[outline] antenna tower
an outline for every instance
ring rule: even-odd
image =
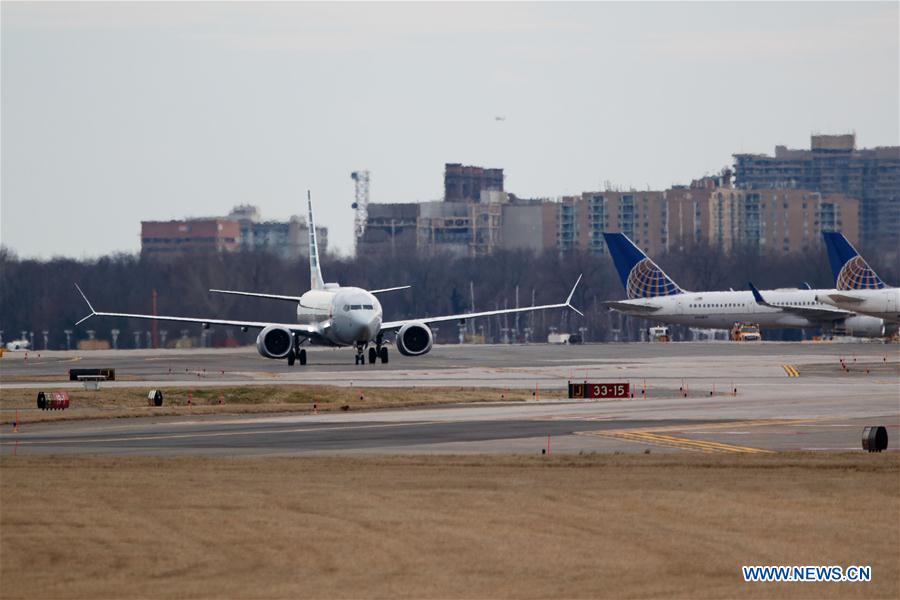
[[[351,207],[355,210],[354,222],[354,249],[356,249],[360,240],[364,234],[368,215],[369,191],[369,171],[364,170],[351,172],[351,177],[355,183],[355,200]]]

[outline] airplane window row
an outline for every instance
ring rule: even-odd
[[[367,304],[365,305],[344,305],[343,308],[344,311],[355,310],[373,310],[373,305]]]
[[[709,304],[690,304],[689,306],[692,308],[712,308],[735,307],[744,307],[747,305],[740,303],[711,303]]]

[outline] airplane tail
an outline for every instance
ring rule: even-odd
[[[308,190],[308,227],[309,249],[310,279],[310,290],[321,290],[325,289],[324,281],[321,272],[316,234],[316,230],[311,200],[311,195]]]
[[[884,283],[859,254],[842,233],[830,231],[822,231],[829,260],[835,279],[835,287],[839,290],[878,289],[886,287]]]
[[[605,240],[625,290],[628,299],[657,297],[673,295],[683,293],[682,289],[668,276],[642,251],[623,233],[603,233]]]

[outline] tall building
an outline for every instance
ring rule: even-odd
[[[857,150],[855,134],[841,135],[812,135],[810,150],[796,150],[776,145],[774,156],[759,154],[734,154],[736,185],[740,189],[797,188],[831,194],[842,194],[860,200],[860,238],[864,241],[896,249],[900,244],[900,147],[896,146]]]

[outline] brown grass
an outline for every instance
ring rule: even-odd
[[[183,387],[162,389],[165,401],[162,407],[149,407],[147,398],[148,388],[107,388],[96,391],[70,390],[71,408],[60,411],[32,411],[20,413],[20,418],[24,423],[79,419],[139,417],[166,415],[259,413],[282,412],[309,412],[317,404],[320,411],[334,411],[346,406],[351,410],[386,408],[399,408],[426,405],[496,401],[523,401],[535,398],[529,390],[509,390],[489,388],[410,388],[314,386],[271,385],[267,386],[231,386],[195,388]],[[0,407],[7,409],[36,408],[36,397],[39,389],[0,389]],[[540,391],[540,399],[565,397],[565,391]],[[16,413],[5,412],[0,418],[0,423],[12,423]]]
[[[799,598],[900,597],[900,454],[787,454],[768,456],[642,456],[315,458],[290,459],[30,458],[0,458],[0,596],[7,598],[385,598],[795,597]],[[744,583],[739,570],[742,564],[872,565],[872,583]]]

